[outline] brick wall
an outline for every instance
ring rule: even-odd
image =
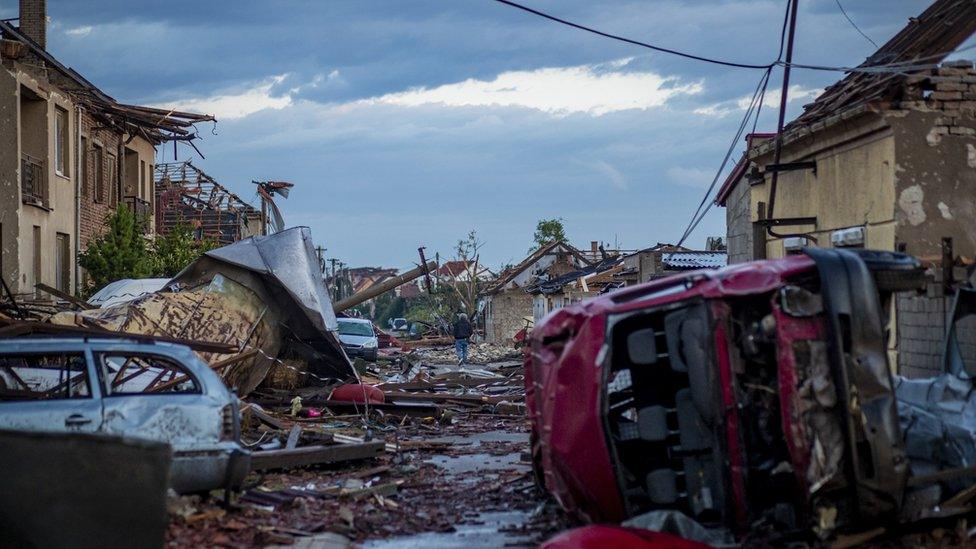
[[[91,115],[83,111],[82,118],[82,133],[87,151],[87,170],[82,188],[80,225],[81,231],[80,245],[83,252],[91,239],[103,231],[105,218],[115,210],[112,204],[113,186],[117,185],[117,181],[112,181],[113,173],[116,180],[119,176],[119,167],[110,165],[110,153],[117,156],[121,140],[121,136],[106,130],[94,130],[99,124]],[[101,194],[97,193],[95,176],[97,163],[102,164],[105,181]],[[102,147],[102,154],[100,158],[96,155],[95,148],[96,143]]]
[[[945,297],[924,295],[919,296],[903,293],[897,299],[898,373],[908,377],[925,377],[941,373],[941,353],[945,334],[946,316],[951,307],[951,299]]]
[[[43,48],[46,49],[46,0],[20,0],[19,27],[20,31],[25,34]]]
[[[533,317],[533,296],[520,289],[515,289],[497,293],[491,297],[491,313],[490,324],[486,326],[486,339],[490,342],[505,344],[511,342],[516,333],[525,326],[524,316]]]
[[[728,263],[738,263],[753,260],[753,228],[751,220],[750,202],[750,185],[744,180],[738,183],[729,195],[726,202]]]

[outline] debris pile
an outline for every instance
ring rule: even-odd
[[[475,364],[487,364],[497,362],[521,360],[521,351],[510,346],[505,346],[484,342],[468,344],[468,362]],[[417,354],[430,363],[439,364],[457,363],[457,358],[453,348],[437,349],[417,349]]]

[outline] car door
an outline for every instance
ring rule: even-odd
[[[102,370],[102,380],[104,417],[102,432],[146,438],[170,443],[175,452],[213,447],[220,440],[222,421],[220,405],[204,392],[201,382],[183,365],[173,358],[139,350],[108,349],[94,353],[95,362]]]
[[[81,346],[70,350],[45,349],[39,346],[26,346],[22,349],[0,352],[0,428],[35,431],[70,431],[91,432],[100,429],[102,421],[102,411],[99,392],[89,354]]]

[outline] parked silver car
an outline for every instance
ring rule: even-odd
[[[119,339],[45,339],[15,338],[0,341],[0,428],[39,431],[69,431],[98,432],[168,442],[173,450],[170,484],[178,493],[239,486],[249,469],[251,455],[240,445],[240,429],[237,399],[214,372],[186,346],[163,343],[140,343]]]
[[[348,357],[362,357],[370,361],[376,361],[378,354],[378,340],[371,321],[366,319],[352,318],[338,318],[338,329],[339,339]]]

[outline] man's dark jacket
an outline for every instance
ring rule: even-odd
[[[467,339],[472,335],[472,327],[470,323],[467,319],[458,319],[453,326],[453,336],[456,340]]]

